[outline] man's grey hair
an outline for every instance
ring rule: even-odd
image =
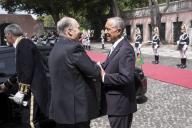
[[[57,22],[57,31],[59,35],[61,35],[65,34],[65,31],[69,28],[73,26],[74,20],[73,18],[67,17],[63,17],[62,19]]]
[[[106,20],[112,22],[113,26],[113,27],[117,27],[117,28],[122,30],[122,32],[125,28],[125,24],[124,20],[120,17],[111,17],[113,18],[109,18]]]
[[[10,33],[11,33],[15,36],[22,36],[23,35],[23,31],[19,25],[17,24],[11,24],[7,26],[6,26],[4,30],[4,32],[5,34]]]

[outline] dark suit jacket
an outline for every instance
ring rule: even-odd
[[[51,80],[51,97],[50,114],[50,118],[54,120],[60,124],[73,124],[90,120],[97,117],[99,113],[95,87],[93,84],[96,80],[100,78],[100,69],[98,65],[91,60],[87,55],[85,51],[79,42],[73,42],[73,41],[63,37],[60,37],[54,46],[50,54],[49,60],[49,64]]]
[[[44,66],[43,65],[43,59],[35,44],[29,39],[23,38],[18,44],[16,48],[16,69],[18,80],[18,82],[31,85],[30,86],[30,89],[32,92],[41,110],[44,114],[47,114],[48,112],[49,100],[48,95],[49,97],[49,88],[46,75]]]
[[[106,100],[107,114],[110,115],[128,115],[129,113],[133,113],[137,110],[136,103],[135,89],[134,82],[135,59],[135,56],[134,51],[132,47],[128,42],[128,40],[124,39],[123,39],[116,47],[109,57],[107,59],[102,65],[102,66],[106,73],[104,79],[104,83],[103,83],[105,91]]]

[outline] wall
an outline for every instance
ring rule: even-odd
[[[18,15],[12,14],[0,14],[0,25],[3,24],[11,23],[15,23],[20,25],[24,31],[25,32],[26,32],[28,37],[31,37],[36,29],[35,29],[37,25],[37,22],[33,19],[31,15],[22,15],[16,14]]]
[[[171,43],[169,44],[174,44],[174,22],[180,22],[185,23],[188,28],[190,28],[192,25],[192,0],[181,0],[183,1],[172,2],[170,3],[168,8],[166,12],[162,14],[161,22],[164,23],[165,23],[165,38],[166,42]],[[126,25],[131,25],[131,38],[133,42],[135,39],[135,31],[136,25],[143,25],[143,39],[144,43],[145,43],[151,40],[150,37],[150,30],[149,25],[151,22],[150,12],[150,8],[148,7],[144,7],[146,8],[142,8],[134,10],[123,12],[123,17],[125,21]],[[166,4],[161,4],[163,5],[159,5],[159,7],[161,11],[161,13],[166,6]]]

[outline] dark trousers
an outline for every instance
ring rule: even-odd
[[[88,122],[83,122],[75,124],[57,124],[56,128],[90,128],[90,121],[86,121]]]
[[[29,102],[28,100],[28,104],[27,106],[23,108],[22,113],[22,120],[23,128],[40,128],[39,123],[40,114],[40,110],[37,103],[36,102],[33,95],[31,95]]]
[[[1,123],[2,122],[8,120],[11,116],[11,107],[9,99],[8,101],[8,96],[4,93],[0,93],[0,125]]]
[[[130,114],[126,116],[113,116],[109,115],[108,117],[110,124],[111,128],[131,128],[131,127],[133,116],[132,112],[131,114]]]

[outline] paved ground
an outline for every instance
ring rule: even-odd
[[[132,128],[192,128],[192,90],[175,85],[170,84],[162,82],[148,78],[148,90],[146,96],[148,97],[148,101],[143,104],[139,104],[138,107],[138,111],[134,114],[134,118]],[[159,48],[160,54],[160,64],[165,65],[172,66],[176,67],[174,66],[180,61],[178,51],[175,50],[175,46],[171,46],[165,45],[167,46],[161,46],[160,50]],[[105,116],[94,120],[93,120],[91,124],[91,128],[110,128],[109,123],[106,116]],[[143,47],[142,48],[142,52],[144,56],[145,62],[149,62],[150,63],[153,59],[151,46],[145,46]],[[92,45],[92,50],[95,51],[104,53],[108,53],[108,52],[110,48],[111,44],[106,44],[106,49],[102,50],[101,48],[101,44],[97,44],[95,43],[93,44]],[[188,54],[188,59],[189,57],[188,63],[187,61],[188,66],[186,70],[192,70],[192,54],[191,49],[190,47]],[[16,124],[10,127],[1,127],[0,125],[0,128],[16,128],[16,127]],[[20,126],[17,127],[18,128],[20,128]]]
[[[148,101],[146,103],[138,105],[138,111],[134,114],[134,118],[132,128],[192,128],[192,94],[191,90],[177,86],[157,81],[150,79],[148,79],[148,91],[146,95],[148,97]],[[93,121],[92,126],[92,128],[110,128],[108,121],[106,117],[101,117],[103,118],[97,118],[99,119]]]

